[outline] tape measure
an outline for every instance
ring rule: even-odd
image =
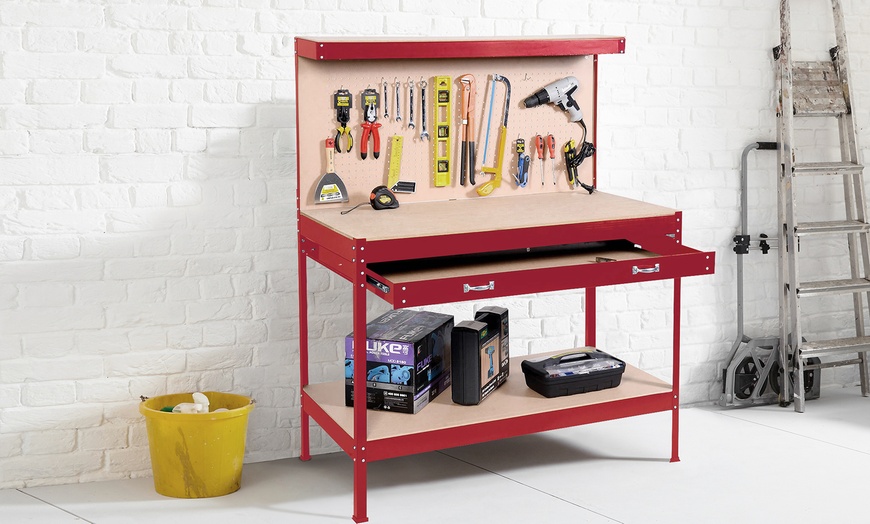
[[[390,209],[394,209],[399,207],[398,201],[393,193],[385,186],[377,186],[372,191],[370,195],[370,204],[375,210]]]

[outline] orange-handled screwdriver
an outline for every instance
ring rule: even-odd
[[[554,165],[555,163],[555,140],[553,134],[547,134],[546,141],[550,159],[552,176],[554,185],[556,185],[556,178]]]
[[[544,173],[543,168],[544,156],[544,152],[543,148],[544,144],[542,136],[539,134],[535,136],[535,146],[537,153],[537,155],[540,160],[542,181],[542,187],[544,184]]]

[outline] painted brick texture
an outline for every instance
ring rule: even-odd
[[[270,460],[299,455],[299,393],[295,210],[295,92],[293,36],[306,35],[469,37],[593,34],[626,35],[626,54],[600,59],[598,162],[600,189],[684,210],[686,245],[717,252],[717,275],[683,281],[683,403],[703,403],[718,398],[720,370],[736,333],[735,259],[730,242],[738,227],[739,153],[751,141],[776,139],[770,50],[778,41],[777,3],[742,0],[425,1],[375,0],[237,0],[210,2],[154,0],[144,3],[10,0],[0,3],[0,325],[0,488],[135,477],[150,474],[144,423],[137,411],[138,396],[213,389],[252,395],[258,403],[251,415],[246,461]],[[669,282],[606,288],[599,291],[598,345],[663,378],[669,377],[672,313]],[[498,303],[510,308],[515,355],[583,345],[583,292],[507,298]],[[341,378],[343,338],[350,330],[349,284],[313,265],[309,269],[312,381]],[[859,0],[844,1],[851,49],[852,86],[861,141],[866,142],[870,102],[870,15]],[[746,333],[761,336],[776,332],[776,258],[753,252],[747,259]],[[750,158],[750,234],[775,233],[774,159],[761,151]],[[810,57],[828,50],[833,29],[823,1],[819,13],[796,9],[795,26],[808,35],[801,43]],[[832,300],[806,310],[813,329],[835,335],[848,327],[848,305]],[[810,262],[823,271],[843,270],[839,245],[814,244]],[[842,201],[840,189],[817,188],[801,196],[820,208]],[[799,131],[799,140],[835,147],[832,129]],[[467,302],[430,308],[467,319],[483,304]],[[849,370],[824,371],[823,384],[854,385],[858,377]],[[336,451],[328,436],[314,429],[312,452]],[[387,310],[384,302],[370,300],[371,316]],[[845,312],[832,321],[826,310]]]

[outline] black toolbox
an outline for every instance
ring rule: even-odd
[[[522,360],[521,367],[528,387],[547,398],[577,394],[617,387],[625,370],[625,362],[595,348],[586,347],[576,349],[559,354],[534,360]]]

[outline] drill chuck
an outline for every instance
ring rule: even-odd
[[[538,106],[542,104],[548,103],[550,101],[548,93],[546,89],[542,89],[528,97],[524,100],[524,104],[526,108],[530,108]]]

